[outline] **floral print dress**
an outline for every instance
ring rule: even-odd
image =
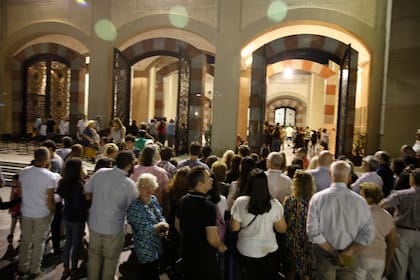
[[[296,274],[300,279],[305,275],[310,275],[312,268],[312,243],[309,242],[306,232],[306,222],[309,204],[309,200],[298,198],[292,195],[286,198],[284,204],[284,216],[287,224],[286,241],[286,245],[291,255],[296,263]]]

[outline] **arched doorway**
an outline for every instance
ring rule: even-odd
[[[87,69],[84,56],[77,52],[67,47],[53,43],[40,43],[38,44],[30,45],[16,53],[14,57],[14,63],[15,67],[13,71],[12,82],[13,101],[15,105],[13,109],[12,130],[14,135],[24,135],[32,131],[34,117],[38,115],[44,118],[51,114],[57,124],[63,118],[69,118],[70,122],[70,133],[73,135],[80,112],[83,112],[85,104],[85,93],[84,88]]]
[[[25,116],[22,120],[22,130],[26,133],[31,133],[33,129],[33,122],[38,117],[44,120],[51,116],[53,120],[57,123],[62,120],[69,118],[70,110],[70,88],[71,74],[69,62],[59,56],[43,55],[35,57],[24,63],[24,76],[25,92],[22,112]]]
[[[143,86],[147,92],[147,98],[137,99],[148,103],[147,109],[148,113],[144,114],[142,118],[146,115],[148,119],[153,118],[163,118],[165,113],[165,103],[170,102],[165,97],[168,93],[164,91],[165,78],[176,73],[176,83],[176,98],[171,99],[176,105],[176,139],[186,139],[186,144],[193,141],[202,142],[204,132],[209,121],[206,117],[210,115],[204,108],[212,106],[206,105],[209,89],[206,85],[206,74],[214,62],[214,57],[203,52],[191,45],[183,41],[169,38],[155,38],[141,41],[134,44],[121,51],[116,48],[114,54],[113,104],[112,111],[112,117],[120,117],[125,124],[129,123],[133,114],[133,110],[137,110],[133,102],[137,102],[133,88],[137,75],[133,74],[133,67],[138,63],[156,57],[156,61],[165,57],[173,58],[163,67],[155,67],[151,77],[149,73],[144,77],[148,86]],[[157,66],[149,63],[146,68]],[[186,129],[186,135],[182,135]]]
[[[252,57],[251,82],[249,133],[248,141],[251,147],[256,151],[263,143],[262,135],[263,123],[265,119],[267,86],[266,81],[268,66],[281,61],[296,59],[315,62],[323,65],[327,65],[331,61],[338,65],[340,69],[338,89],[338,102],[331,102],[332,98],[326,98],[324,105],[324,114],[334,116],[337,111],[337,123],[336,154],[351,154],[353,137],[356,86],[357,78],[357,52],[349,46],[339,41],[329,37],[311,34],[300,34],[280,38],[270,42],[262,46],[253,52]],[[333,97],[336,93],[334,90]]]

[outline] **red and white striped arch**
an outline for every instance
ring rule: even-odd
[[[291,59],[293,60],[284,60],[267,66],[267,80],[273,75],[277,73],[282,72],[287,68],[295,69],[312,73],[321,77],[326,81],[324,91],[324,123],[329,124],[334,124],[335,103],[338,85],[338,80],[336,77],[337,73],[326,66],[319,63],[307,60]],[[295,109],[297,114],[296,125],[299,126],[303,126],[307,115],[299,116],[300,113],[306,113],[306,106],[302,107],[302,102],[288,98],[284,98],[287,104],[281,106],[290,106]],[[274,121],[274,110],[278,107],[274,100],[271,104],[276,104],[277,107],[268,106],[266,114],[266,119],[269,121]]]

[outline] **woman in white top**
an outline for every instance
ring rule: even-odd
[[[241,272],[242,280],[265,279],[276,279],[278,263],[275,254],[278,247],[276,240],[274,229],[280,233],[285,233],[287,226],[283,214],[283,208],[279,201],[269,195],[268,184],[266,175],[262,169],[253,169],[248,179],[246,191],[245,195],[238,197],[233,205],[232,210],[231,228],[235,231],[239,231],[237,244],[237,248],[239,252],[239,263]]]
[[[115,144],[120,148],[121,148],[121,144],[125,141],[126,131],[126,129],[122,122],[119,118],[115,118],[112,122],[112,126],[110,134],[108,137],[108,139],[112,139]]]

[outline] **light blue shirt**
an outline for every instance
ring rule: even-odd
[[[105,234],[110,235],[122,232],[124,227],[126,213],[129,206],[139,196],[134,181],[127,176],[127,172],[117,167],[112,168],[103,168],[98,170],[89,180],[86,185],[86,191],[92,194],[92,205],[90,210],[88,222],[90,229],[99,234]]]
[[[307,234],[310,241],[315,244],[319,244],[327,242],[337,250],[345,250],[353,241],[362,245],[369,245],[374,239],[375,230],[370,209],[364,198],[352,191],[348,189],[345,183],[333,183],[330,187],[322,191],[315,193],[310,202],[307,221]]]
[[[381,187],[382,190],[383,185],[383,181],[381,177],[375,172],[377,171],[373,171],[371,172],[367,172],[362,174],[356,181],[356,182],[351,185],[352,188],[355,192],[360,193],[360,185],[365,182],[369,182],[377,184]]]
[[[329,167],[321,166],[320,167],[306,171],[309,173],[313,176],[316,188],[316,192],[320,191],[329,187],[331,183],[331,178],[329,172]]]

